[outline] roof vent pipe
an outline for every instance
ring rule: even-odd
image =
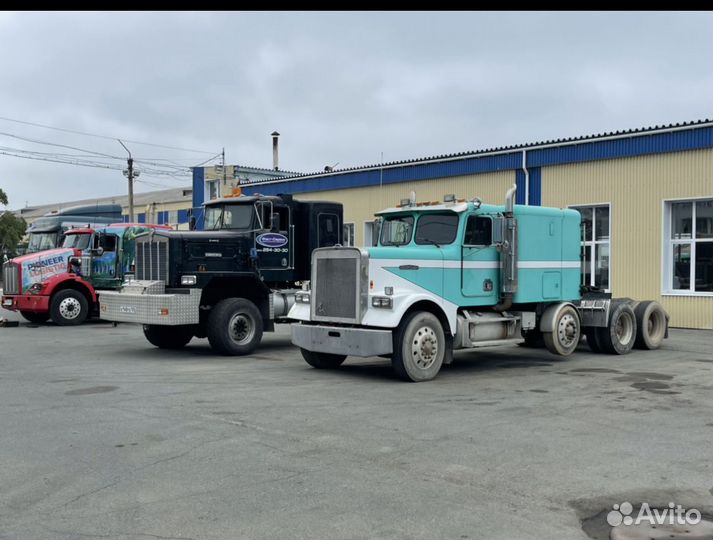
[[[272,138],[273,160],[273,170],[279,170],[278,153],[278,139],[280,135],[276,130],[271,134]]]

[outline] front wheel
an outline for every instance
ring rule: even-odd
[[[89,308],[89,304],[86,297],[79,291],[72,289],[66,289],[60,291],[53,295],[50,304],[50,312],[51,318],[58,326],[68,326],[81,324],[87,319]]]
[[[561,308],[558,313],[554,322],[554,328],[552,332],[543,332],[544,341],[547,348],[551,353],[563,356],[568,356],[575,350],[579,342],[581,333],[581,326],[578,311],[572,306],[568,305]]]
[[[146,338],[151,344],[161,349],[165,349],[176,350],[184,347],[193,339],[193,334],[190,329],[183,326],[143,325],[143,331]]]
[[[28,321],[32,323],[39,324],[47,322],[50,316],[49,313],[44,312],[40,312],[20,311],[21,315]]]
[[[311,366],[318,369],[334,369],[340,366],[346,358],[346,355],[333,354],[311,351],[301,348],[300,351],[305,361]]]
[[[443,328],[438,318],[430,312],[415,312],[402,321],[395,334],[392,361],[392,367],[399,378],[411,382],[418,382],[430,380],[436,377],[441,368],[445,355],[447,344]]]
[[[206,331],[209,342],[213,349],[223,355],[247,355],[254,351],[260,342],[263,334],[263,321],[260,311],[254,303],[246,299],[240,298],[230,298],[219,301],[213,308],[209,316]]]

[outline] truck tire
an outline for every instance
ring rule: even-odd
[[[543,336],[546,347],[551,353],[562,356],[568,356],[575,350],[579,343],[581,335],[581,325],[578,311],[572,305],[566,305],[559,310],[554,321],[554,332],[543,332]]]
[[[86,320],[89,310],[88,302],[83,293],[73,289],[64,289],[53,295],[50,304],[50,316],[53,322],[60,326],[69,326],[82,324]]]
[[[639,303],[634,311],[636,319],[637,329],[634,347],[641,349],[646,349],[651,350],[659,348],[666,334],[666,314],[660,303],[653,301],[644,301]]]
[[[587,343],[592,352],[597,353],[601,353],[602,349],[599,343],[597,335],[597,328],[593,327],[585,329],[585,335]]]
[[[635,313],[628,303],[613,304],[608,326],[596,329],[598,342],[604,353],[621,355],[629,353],[635,343],[637,332],[637,327]]]
[[[333,369],[338,367],[343,363],[346,358],[346,355],[341,355],[318,352],[310,351],[300,348],[301,353],[305,361],[311,366],[318,369]]]
[[[254,351],[261,341],[263,330],[263,322],[261,313],[255,304],[247,299],[239,298],[228,298],[217,303],[210,312],[206,332],[211,347],[217,352],[224,355],[247,355]]]
[[[146,338],[151,344],[161,349],[167,349],[176,350],[185,347],[192,339],[193,335],[190,329],[183,326],[143,325],[143,331]]]
[[[49,313],[44,312],[40,312],[20,311],[21,315],[28,321],[32,323],[39,324],[44,323],[48,321],[50,317]]]
[[[411,382],[418,382],[430,380],[436,377],[441,368],[445,355],[447,344],[443,328],[438,318],[430,312],[413,312],[401,322],[395,333],[392,360],[392,366],[397,376],[403,380]]]

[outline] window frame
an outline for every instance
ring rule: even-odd
[[[612,204],[610,200],[609,202],[603,202],[568,205],[567,208],[579,211],[580,208],[593,208],[592,223],[592,240],[580,239],[581,257],[585,252],[585,248],[590,247],[591,260],[589,270],[591,278],[590,283],[584,284],[587,286],[596,286],[593,282],[596,274],[597,246],[603,244],[608,244],[609,250],[608,281],[608,287],[602,290],[608,293],[613,291],[612,281],[613,253],[612,243],[613,221]],[[597,207],[608,207],[609,213],[609,234],[607,240],[596,240],[596,219],[594,214]],[[586,275],[583,271],[583,276]],[[581,262],[586,263],[586,261]]]
[[[324,212],[319,212],[317,216],[317,245],[323,248],[321,241],[321,222],[322,224],[321,218],[324,216],[333,216],[336,220],[336,228],[337,240],[334,245],[341,244],[342,238],[341,239],[342,231],[340,231],[341,220],[339,219],[339,215],[333,212],[326,211]],[[331,247],[330,245],[325,247]]]
[[[356,231],[354,222],[344,222],[342,225],[343,230],[342,235],[342,241],[344,246],[350,247],[354,247],[356,243],[355,234]],[[347,243],[347,239],[344,233],[346,231],[348,231],[348,239],[351,243]]]
[[[695,287],[696,243],[713,243],[713,238],[701,239],[696,238],[697,227],[696,218],[696,202],[713,201],[713,197],[707,196],[662,199],[662,227],[661,288],[661,296],[703,297],[713,297],[713,291],[694,291],[690,287]],[[673,289],[673,265],[672,258],[674,245],[691,245],[691,272],[689,289]],[[672,208],[675,203],[692,203],[692,230],[690,239],[672,239]]]

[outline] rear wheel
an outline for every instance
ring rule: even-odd
[[[635,342],[637,331],[636,317],[632,308],[627,303],[613,304],[608,326],[603,328],[597,328],[597,338],[602,351],[611,354],[616,354],[620,355],[627,354],[632,348]]]
[[[338,367],[343,363],[346,358],[346,355],[341,355],[310,351],[302,348],[300,350],[303,357],[306,362],[313,367],[319,369],[333,369]]]
[[[52,320],[58,325],[63,326],[78,325],[83,323],[87,319],[89,308],[89,304],[86,297],[79,291],[72,289],[66,289],[60,291],[53,295],[50,304],[50,315]]]
[[[395,334],[392,361],[392,366],[396,374],[405,381],[416,382],[431,380],[436,377],[443,363],[447,345],[444,331],[438,318],[430,312],[415,312],[402,321]]]
[[[254,303],[246,299],[240,298],[229,298],[220,301],[211,311],[206,330],[207,336],[212,348],[223,355],[247,355],[254,351],[260,342],[263,334],[263,321],[260,311]]]
[[[182,326],[143,325],[143,331],[146,338],[151,344],[159,348],[176,350],[184,347],[193,339],[193,334],[190,327]]]
[[[44,323],[48,321],[50,317],[49,313],[43,312],[38,312],[20,311],[21,315],[28,321],[32,323],[39,324]]]
[[[638,304],[634,311],[636,320],[637,327],[636,338],[634,346],[639,349],[655,349],[659,348],[666,334],[666,314],[660,303],[653,301],[645,301]]]
[[[543,332],[544,341],[547,348],[551,353],[563,356],[568,356],[575,350],[579,342],[581,335],[581,328],[579,315],[576,309],[570,305],[566,305],[560,309],[554,321],[554,328],[552,332]]]

